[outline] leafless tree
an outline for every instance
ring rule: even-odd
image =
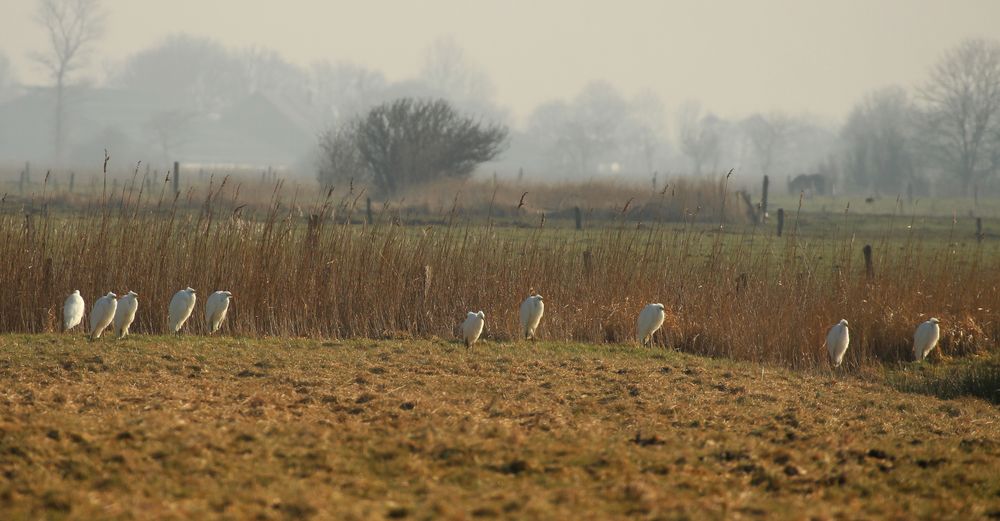
[[[529,137],[544,149],[549,166],[554,168],[562,174],[585,177],[596,174],[599,162],[620,162],[623,140],[628,138],[627,125],[631,123],[628,103],[613,86],[607,82],[597,81],[587,84],[571,102],[554,101],[542,104],[534,111],[529,120],[528,131]]]
[[[999,166],[994,159],[998,157],[1000,148],[1000,43],[994,40],[972,39],[949,51],[932,69],[929,81],[920,91],[920,97],[925,104],[927,129],[933,150],[945,171],[955,175],[963,193],[967,194],[974,184],[993,175]]]
[[[536,107],[529,118],[525,137],[519,141],[522,147],[532,147],[536,149],[541,163],[541,170],[561,176],[568,176],[579,174],[581,161],[578,157],[578,148],[574,144],[578,137],[572,109],[568,103],[560,100],[545,102]]]
[[[496,124],[483,124],[476,119],[461,115],[444,100],[417,100],[410,98],[403,98],[374,107],[358,124],[355,137],[358,150],[372,176],[371,180],[382,195],[393,195],[403,188],[444,177],[465,177],[472,173],[476,166],[497,156],[506,146],[508,131],[504,126]]]
[[[488,75],[467,56],[463,48],[452,38],[445,37],[434,41],[426,50],[420,78],[453,102],[462,104],[474,100],[490,102],[494,96],[495,89]]]
[[[792,119],[782,113],[775,112],[765,115],[757,113],[745,119],[740,125],[756,160],[761,174],[766,175],[772,174],[772,170],[782,154],[787,144],[789,136],[793,130],[794,124]]]
[[[188,140],[191,125],[195,118],[195,113],[181,109],[163,111],[153,114],[147,121],[145,126],[155,147],[160,150],[164,162],[169,163],[178,148],[185,144]]]
[[[356,142],[357,120],[353,120],[339,125],[324,132],[320,138],[320,155],[318,159],[318,180],[324,187],[332,187],[336,185],[365,180],[369,174]]]
[[[308,77],[305,71],[286,61],[281,54],[272,49],[255,46],[251,46],[240,50],[236,54],[236,58],[243,69],[243,75],[247,82],[247,88],[250,93],[262,93],[287,96],[300,96],[304,86],[308,81]]]
[[[885,193],[898,193],[913,180],[918,162],[916,155],[915,129],[916,123],[915,110],[905,91],[899,87],[890,87],[870,94],[855,106],[841,132],[845,154],[845,169],[857,187],[867,189],[872,188]]]
[[[635,96],[629,103],[629,119],[626,129],[626,140],[638,154],[642,161],[644,169],[644,174],[651,176],[654,170],[657,157],[666,147],[666,111],[660,98],[654,92],[648,91]]]
[[[711,113],[701,115],[701,107],[697,103],[689,102],[682,106],[679,115],[679,135],[680,147],[683,153],[688,156],[692,163],[695,175],[701,175],[705,166],[709,166],[712,171],[716,171],[723,147],[727,123]]]
[[[166,104],[205,113],[219,112],[243,99],[248,95],[253,84],[247,74],[248,70],[235,54],[221,44],[208,38],[183,34],[172,34],[158,45],[141,50],[127,59],[117,76],[117,83],[151,98],[155,98]]]
[[[321,119],[328,123],[334,122],[341,124],[365,112],[382,100],[389,83],[381,72],[348,62],[331,63],[326,61],[314,63],[310,70],[310,88],[312,92],[312,104],[320,111]]]
[[[55,83],[55,93],[56,97],[54,143],[56,159],[61,161],[63,152],[65,109],[65,89],[71,72],[78,68],[92,44],[102,36],[104,16],[99,0],[39,0],[36,21],[43,27],[47,34],[49,47],[46,51],[33,54],[33,58],[44,66],[52,76]]]

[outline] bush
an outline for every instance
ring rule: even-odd
[[[321,142],[330,179],[347,175],[358,178],[360,172],[366,181],[370,182],[381,196],[390,196],[407,187],[445,178],[468,177],[480,163],[493,159],[506,147],[508,128],[497,124],[487,124],[459,113],[445,100],[416,100],[412,98],[401,98],[375,107],[360,119],[325,135]]]

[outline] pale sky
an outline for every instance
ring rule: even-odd
[[[108,16],[106,33],[92,57],[89,77],[101,76],[100,71],[177,31],[212,37],[229,46],[256,45],[273,48],[300,66],[322,59],[350,61],[383,71],[391,81],[416,74],[426,46],[440,36],[452,36],[490,76],[496,87],[497,101],[523,119],[536,105],[549,99],[573,97],[589,80],[606,79],[628,96],[648,88],[660,95],[669,109],[691,98],[726,118],[775,109],[796,113],[807,112],[839,120],[869,90],[893,84],[916,86],[943,51],[968,37],[1000,38],[1000,0],[756,0],[752,1],[670,0],[657,1],[511,0],[332,1],[310,0],[103,0]],[[26,54],[45,45],[44,34],[32,21],[36,0],[0,0],[0,50],[8,54],[21,81],[38,83],[45,79]]]

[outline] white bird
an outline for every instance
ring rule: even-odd
[[[834,367],[839,367],[848,348],[849,344],[849,336],[848,321],[842,318],[838,323],[831,327],[826,338],[826,343],[829,353],[831,361]]]
[[[226,317],[232,295],[230,291],[216,291],[210,295],[206,302],[205,315],[207,323],[209,327],[209,333],[211,334],[217,331]]]
[[[138,306],[137,293],[130,291],[118,300],[113,322],[114,330],[118,338],[123,338],[129,334],[129,327],[134,321]]]
[[[116,294],[110,291],[108,294],[98,299],[93,306],[90,319],[91,333],[91,339],[96,339],[100,337],[103,331],[112,321],[115,315],[117,306]]]
[[[920,324],[917,328],[914,335],[914,340],[913,353],[915,361],[922,361],[932,351],[939,341],[940,336],[939,319],[935,318],[932,318]]]
[[[67,331],[75,327],[81,323],[85,309],[85,304],[84,300],[80,294],[79,290],[75,290],[65,301],[63,311],[63,330]]]
[[[660,303],[652,303],[645,306],[638,317],[637,326],[637,340],[642,345],[646,345],[652,341],[652,336],[661,326],[665,319],[664,305]]]
[[[485,316],[482,310],[477,313],[469,312],[466,319],[461,327],[463,340],[467,348],[475,344],[482,332],[485,322]]]
[[[179,291],[173,296],[169,305],[168,318],[168,325],[170,333],[178,333],[193,311],[196,301],[195,290],[189,287]]]
[[[525,299],[520,306],[520,325],[523,338],[535,338],[535,332],[539,324],[544,312],[543,296],[536,294]]]

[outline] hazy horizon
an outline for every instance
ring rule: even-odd
[[[537,5],[522,1],[486,3],[439,0],[417,4],[380,1],[349,5],[292,0],[260,6],[234,0],[157,2],[137,0],[125,2],[104,1],[107,16],[105,32],[77,79],[100,80],[128,56],[177,32],[209,37],[231,47],[259,46],[276,50],[295,65],[306,66],[319,60],[348,61],[382,71],[393,81],[417,75],[427,46],[439,37],[453,37],[475,63],[488,73],[496,89],[495,102],[510,109],[518,122],[546,100],[571,98],[591,80],[606,80],[629,96],[649,89],[672,108],[694,99],[723,117],[736,118],[757,111],[778,110],[840,120],[866,92],[889,85],[916,86],[943,52],[968,37],[1000,37],[994,21],[1000,17],[1000,3],[982,0],[957,2],[854,1],[827,3],[772,0],[752,2],[629,2],[612,5],[558,0]],[[33,0],[12,0],[0,22],[0,48],[11,60],[17,79],[27,84],[45,84],[48,79],[27,53],[45,48],[45,36],[32,19],[37,3]]]

